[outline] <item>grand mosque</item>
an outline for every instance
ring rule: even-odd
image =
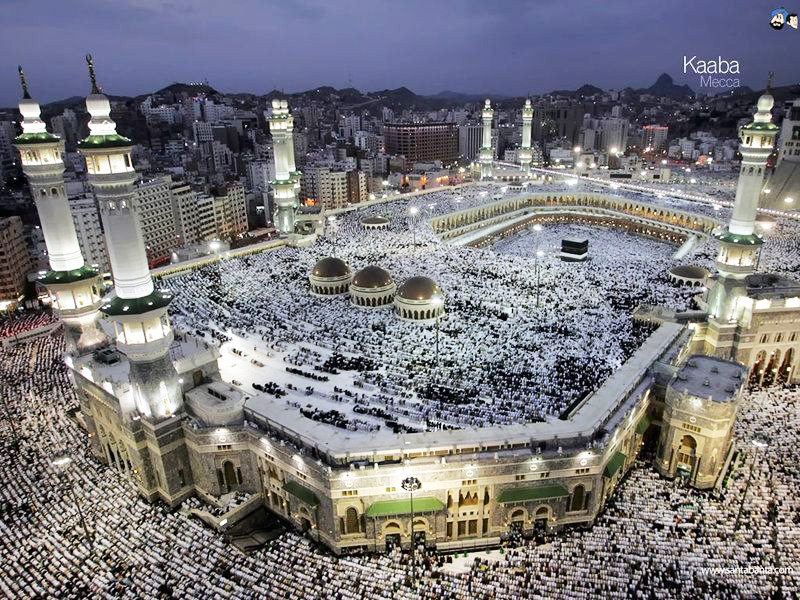
[[[86,97],[90,133],[79,145],[100,210],[113,276],[113,289],[103,290],[101,277],[82,258],[64,187],[61,139],[48,132],[23,77],[22,133],[15,141],[37,206],[51,267],[41,278],[69,338],[66,360],[81,405],[79,417],[97,459],[122,472],[145,498],[175,507],[191,496],[218,497],[237,489],[252,494],[260,505],[338,553],[348,550],[383,551],[392,544],[410,545],[412,538],[444,550],[497,544],[510,534],[591,524],[644,447],[652,448],[652,463],[664,477],[682,477],[690,485],[706,490],[721,486],[733,454],[732,431],[745,384],[770,372],[781,372],[788,381],[797,381],[795,347],[800,316],[800,282],[756,270],[763,240],[755,228],[759,197],[778,129],[771,121],[773,98],[766,91],[751,122],[740,129],[741,168],[732,216],[727,224],[707,214],[669,207],[650,201],[557,186],[521,189],[474,205],[420,218],[442,244],[466,243],[477,248],[539,222],[578,222],[619,228],[636,235],[677,244],[701,238],[717,245],[716,274],[684,268],[671,274],[682,282],[708,286],[694,311],[676,311],[642,305],[629,315],[652,328],[643,343],[591,393],[573,403],[557,418],[490,424],[480,427],[383,428],[357,433],[300,416],[295,407],[241,385],[220,367],[231,346],[174,326],[170,310],[176,296],[163,290],[150,271],[134,199],[137,174],[132,158],[133,142],[117,133],[108,98],[99,90],[90,58],[91,93]],[[307,274],[308,296],[360,319],[379,310],[408,327],[436,328],[437,357],[441,322],[448,314],[447,290],[428,272],[402,278],[384,264],[351,264],[337,256],[320,256]],[[286,100],[274,100],[269,125],[274,143],[276,222],[281,240],[258,251],[314,246],[316,234],[299,227],[298,172],[293,155],[293,121]],[[494,174],[491,102],[485,100],[479,177],[491,183]],[[529,100],[522,109],[522,146],[518,155],[523,178],[530,173],[532,108]],[[357,220],[365,233],[379,235],[393,224],[388,216],[370,214]],[[171,265],[155,275],[162,277],[193,266]],[[230,252],[231,260],[252,250]]]

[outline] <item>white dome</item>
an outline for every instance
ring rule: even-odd
[[[770,94],[766,93],[759,98],[757,106],[759,112],[770,112],[774,105],[774,98]]]

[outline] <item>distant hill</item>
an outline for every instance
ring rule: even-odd
[[[576,90],[555,90],[550,93],[550,95],[557,96],[562,96],[578,98],[581,97],[589,97],[594,95],[603,93],[604,90],[591,84],[584,84]]]
[[[483,94],[469,94],[451,91],[447,90],[431,95],[426,95],[425,98],[436,100],[450,101],[451,102],[462,104],[470,102],[482,102],[487,98],[494,100],[505,100],[510,98],[510,96],[487,93]]]
[[[202,84],[190,84],[175,82],[153,93],[153,95],[178,94],[188,93],[186,94],[198,93],[208,95],[218,95],[219,92],[206,83]]]
[[[676,85],[670,75],[663,73],[657,79],[655,83],[648,88],[636,90],[639,94],[648,94],[659,97],[667,97],[676,99],[695,98],[695,93],[689,85]]]

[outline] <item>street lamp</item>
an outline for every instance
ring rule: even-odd
[[[414,585],[415,577],[414,546],[414,522],[413,499],[413,493],[421,488],[421,483],[418,478],[411,476],[402,480],[401,486],[405,491],[409,492],[410,498],[411,528],[411,550],[410,554],[411,564],[411,578],[412,586]]]
[[[331,228],[331,234],[333,246],[333,254],[335,257],[336,251],[336,238],[334,225],[336,221],[335,215],[331,215],[327,217],[329,225]]]
[[[540,287],[540,276],[539,259],[544,255],[544,251],[538,250],[536,252],[536,262],[535,260],[536,268],[536,276],[537,280],[536,293],[536,308],[539,309]]]
[[[435,364],[438,369],[439,362],[439,341],[440,319],[440,308],[443,303],[443,298],[440,296],[433,296],[432,303],[434,307],[435,315],[435,329],[436,333],[435,342]]]
[[[753,476],[755,464],[758,455],[754,453],[749,474],[744,493],[743,493],[736,519],[734,531],[738,531],[742,512],[745,500],[749,490]],[[768,441],[761,439],[755,439],[751,441],[755,449],[755,452],[766,449],[768,445]]]
[[[60,454],[51,461],[51,464],[62,480],[64,479],[64,474],[72,462],[72,458],[67,454]],[[84,532],[84,536],[88,539],[90,546],[93,544],[78,500],[74,485],[71,479],[69,479],[70,490],[77,510],[82,528]]]
[[[416,216],[418,212],[418,208],[414,206],[409,208],[409,214],[412,220]],[[409,227],[412,231],[412,235],[413,245],[416,246],[415,235],[415,228],[409,219]]]

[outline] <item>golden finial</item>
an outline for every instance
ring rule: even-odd
[[[774,71],[770,71],[768,74],[768,78],[766,87],[766,91],[768,94],[771,90],[773,80],[774,76]]]
[[[24,71],[21,65],[18,65],[18,71],[21,84],[23,92],[23,99],[30,99],[31,97],[29,91],[27,82]]]
[[[97,84],[96,78],[96,74],[94,69],[93,60],[91,54],[87,54],[85,58],[88,66],[89,74],[92,85],[91,94],[100,94],[100,90]]]

